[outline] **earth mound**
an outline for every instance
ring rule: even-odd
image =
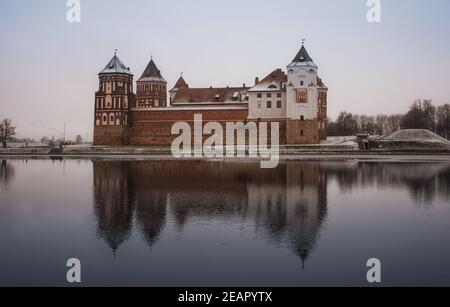
[[[411,129],[407,130],[403,130],[397,131],[393,133],[382,138],[383,141],[390,141],[411,142],[425,142],[436,143],[446,145],[450,145],[450,142],[444,138],[428,130],[424,129]]]

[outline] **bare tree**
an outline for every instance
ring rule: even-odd
[[[388,117],[389,116],[380,114],[381,115],[377,115],[375,120],[378,128],[378,134],[383,135],[388,133]]]
[[[415,101],[411,107],[409,112],[404,115],[401,124],[402,129],[427,129],[431,131],[435,131],[435,123],[436,109],[433,105],[431,100],[420,100]]]
[[[16,134],[15,130],[16,128],[12,126],[11,120],[9,119],[4,119],[4,120],[0,122],[0,141],[2,144],[3,148],[6,148],[7,146],[7,141]]]
[[[346,136],[355,135],[358,131],[358,123],[353,114],[344,111],[340,113],[336,123],[337,127],[338,133],[341,136]]]
[[[450,135],[450,105],[448,104],[444,104],[446,105],[439,106],[436,113],[436,117],[437,121],[436,125],[436,129],[439,135],[448,139],[449,139]]]
[[[81,135],[77,135],[76,138],[75,143],[76,145],[80,145],[83,144],[83,139]]]
[[[397,114],[396,115],[392,115],[388,116],[387,121],[387,129],[386,133],[392,133],[397,131],[401,129],[402,114]]]

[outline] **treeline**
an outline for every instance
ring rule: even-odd
[[[385,135],[403,129],[427,129],[445,138],[449,139],[450,135],[450,104],[446,104],[441,106],[435,107],[430,100],[416,100],[411,106],[409,111],[405,114],[385,115],[380,114],[375,116],[359,115],[343,111],[339,115],[336,121],[328,120],[328,136],[350,136],[358,134]]]

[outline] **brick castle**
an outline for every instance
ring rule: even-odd
[[[301,48],[287,68],[287,74],[280,69],[274,71],[260,81],[257,77],[254,86],[212,88],[191,88],[181,76],[173,88],[168,91],[166,81],[152,59],[137,82],[135,95],[133,87],[133,74],[121,61],[116,54],[99,74],[99,89],[95,95],[94,145],[125,145],[148,146],[169,146],[177,136],[170,133],[174,122],[184,121],[193,126],[195,114],[202,114],[204,122],[212,121],[221,123],[224,128],[227,122],[278,122],[280,127],[280,144],[316,144],[327,137],[327,88],[317,74],[318,68],[303,44]]]

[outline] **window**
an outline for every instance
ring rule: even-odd
[[[277,108],[280,109],[282,108],[282,102],[281,101],[277,101]]]
[[[262,98],[262,94],[260,93],[258,93],[257,96],[257,98]]]
[[[300,133],[301,136],[304,136],[304,130],[301,130]]]
[[[282,96],[282,94],[281,93],[277,93],[277,98],[281,98]]]
[[[271,93],[267,93],[267,98],[271,98],[272,96],[272,94]]]
[[[270,108],[268,109],[272,108],[272,102],[271,101],[267,101],[267,108]]]
[[[304,115],[301,115],[300,118],[301,122],[302,121],[306,120],[304,119]]]
[[[299,103],[307,103],[307,91],[305,90],[297,90],[296,95],[296,102]]]
[[[303,86],[304,85],[304,81],[300,81],[300,85]]]

